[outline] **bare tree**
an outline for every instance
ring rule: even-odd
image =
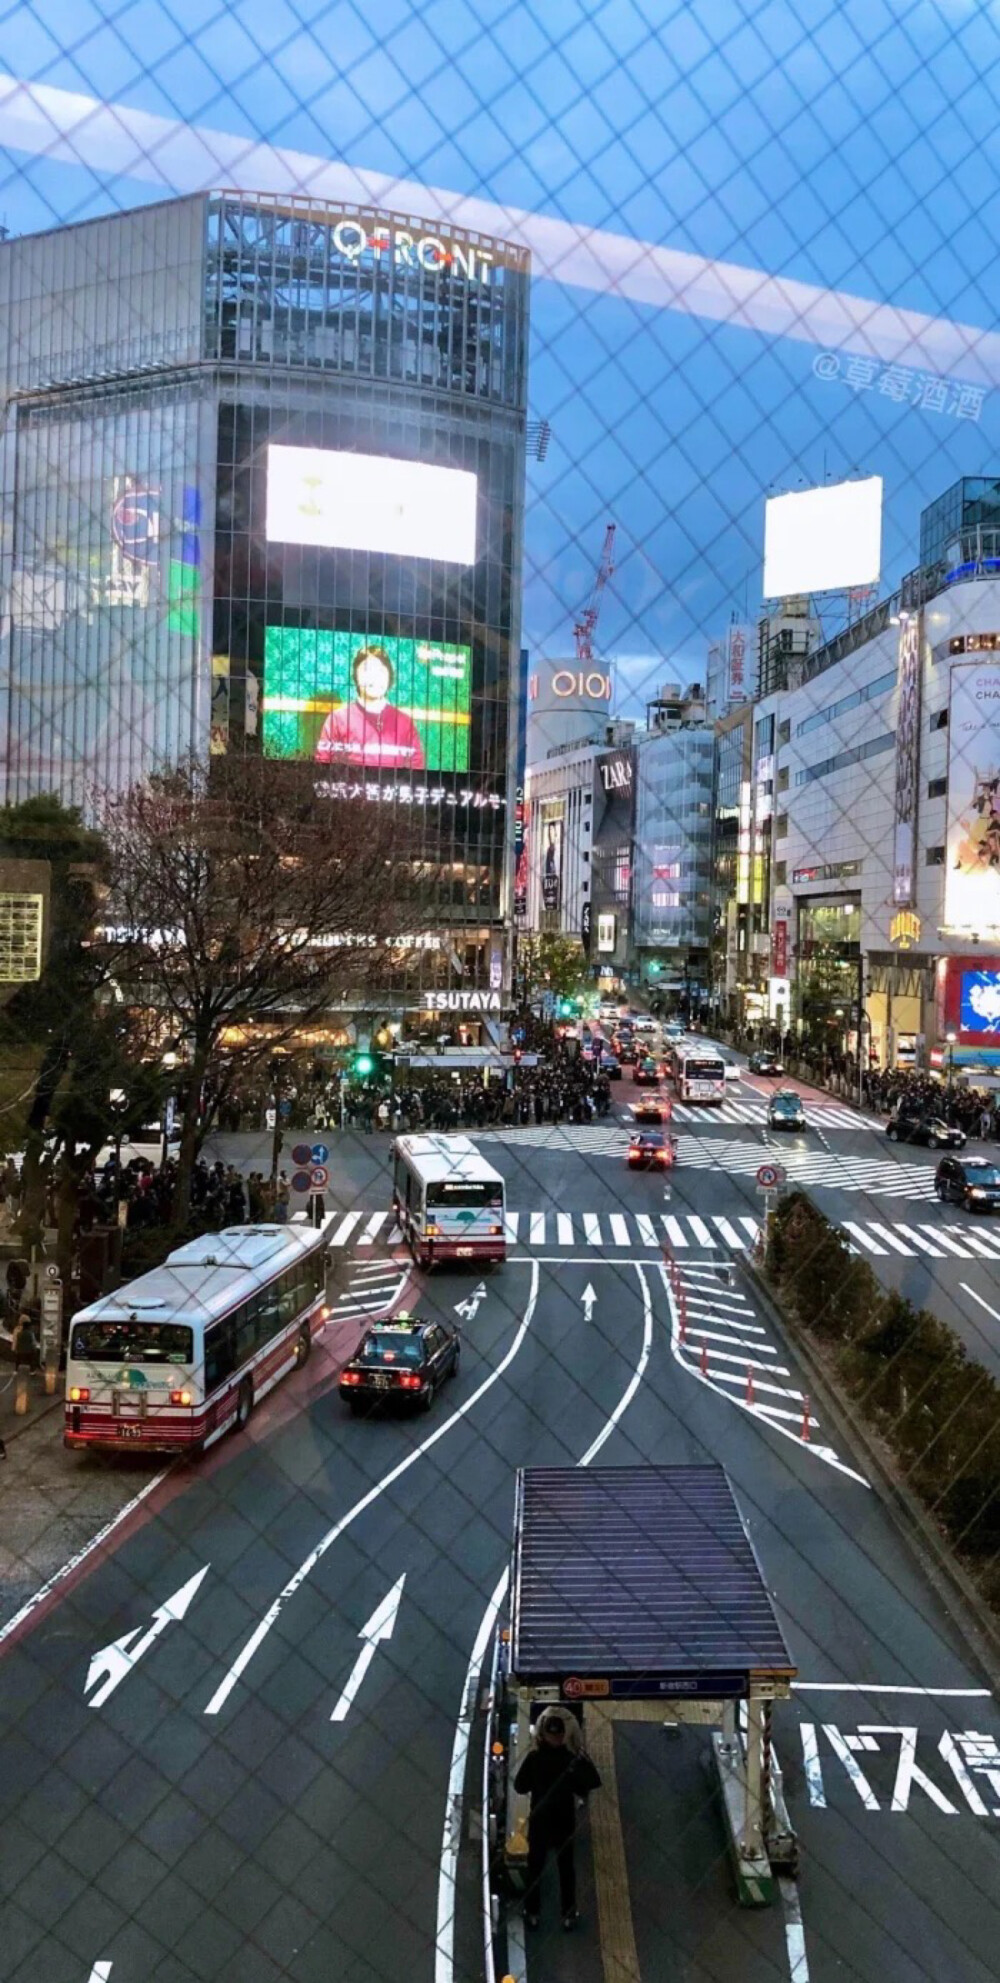
[[[178,1222],[187,1217],[192,1172],[198,1149],[239,1068],[275,1050],[301,1026],[321,1014],[335,998],[385,972],[385,946],[403,931],[420,898],[407,829],[393,805],[318,798],[298,767],[236,756],[204,766],[195,760],[142,783],[102,807],[101,826],[108,852],[107,942],[110,968],[130,1004],[143,1004],[162,1016],[162,1046],[183,1052],[187,1074],[173,1216]],[[250,1028],[238,1053],[220,1054],[223,1033],[235,1028]],[[202,1104],[209,1068],[216,1077],[207,1114]],[[253,1026],[268,1021],[255,1042]]]

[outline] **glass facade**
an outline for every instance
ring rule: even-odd
[[[920,566],[928,567],[949,557],[949,546],[955,545],[962,532],[973,531],[979,526],[993,530],[1000,529],[1000,478],[966,477],[956,482],[922,512],[920,520]]]
[[[508,747],[517,704],[528,320],[528,255],[518,248],[457,230],[444,236],[411,217],[266,196],[210,194],[0,245],[0,329],[8,333],[7,381],[20,395],[0,453],[5,519],[0,574],[8,604],[0,653],[0,767],[6,801],[48,788],[81,805],[95,787],[121,789],[162,761],[235,750],[301,758],[304,781],[404,810],[419,850],[429,931],[399,962],[404,982],[495,985],[514,810],[515,753]],[[445,517],[431,556],[392,548],[398,521],[420,534],[422,470]],[[276,463],[301,465],[289,519],[275,516]],[[465,504],[464,536],[446,524],[449,502]]]
[[[708,728],[679,730],[639,741],[636,754],[636,844],[633,892],[633,941],[638,948],[707,951],[710,936],[715,734]]]

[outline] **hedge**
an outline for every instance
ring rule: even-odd
[[[793,1191],[781,1199],[772,1220],[764,1268],[790,1320],[821,1343],[838,1379],[892,1453],[901,1477],[932,1515],[991,1605],[1000,1613],[1000,1384],[968,1355],[954,1333],[926,1309],[919,1309],[895,1290],[882,1288],[870,1266],[851,1252],[843,1236],[803,1192]]]

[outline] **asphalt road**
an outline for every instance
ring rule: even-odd
[[[1000,1940],[1000,1713],[965,1642],[867,1483],[858,1460],[804,1401],[805,1386],[782,1339],[737,1266],[760,1204],[751,1178],[721,1160],[722,1145],[771,1154],[758,1121],[679,1124],[682,1166],[662,1178],[628,1174],[621,1154],[630,1090],[616,1094],[616,1122],[559,1146],[524,1135],[491,1143],[517,1217],[507,1265],[481,1278],[463,1270],[417,1278],[391,1242],[383,1138],[337,1143],[335,1278],[344,1309],[348,1289],[386,1282],[389,1299],[451,1318],[467,1302],[461,1373],[427,1417],[353,1420],[342,1410],[334,1383],[355,1325],[339,1322],[335,1337],[253,1420],[249,1434],[168,1479],[0,1648],[0,1890],[5,1983],[477,1983],[484,1973],[477,1846],[464,1830],[451,1936],[435,1954],[446,1803],[457,1720],[475,1637],[509,1552],[514,1469],[519,1465],[724,1460],[800,1671],[774,1730],[804,1867],[799,1886],[804,1950],[783,1905],[759,1913],[735,1905],[705,1735],[630,1724],[613,1730],[625,1896],[612,1923],[599,1909],[592,1849],[580,1840],[582,1924],[564,1937],[548,1892],[542,1927],[512,1971],[530,1983],[603,1983],[630,1970],[646,1983],[988,1983]],[[835,1217],[964,1228],[935,1204],[823,1186]],[[939,1297],[961,1276],[1000,1311],[989,1260],[887,1253],[891,1272],[931,1276]],[[198,1578],[183,1618],[163,1625],[109,1691],[94,1654],[126,1635],[133,1656],[166,1600]],[[836,1154],[885,1157],[876,1131],[831,1124],[821,1131]],[[661,1271],[663,1246],[673,1232],[686,1316]],[[474,1725],[466,1797],[475,1808],[483,1724]],[[738,1259],[728,1288],[709,1270],[707,1245]],[[84,1503],[96,1462],[65,1456]],[[886,1160],[901,1171],[929,1164],[901,1150]],[[389,1604],[392,1636],[365,1644]],[[716,1163],[694,1162],[694,1149],[719,1147]]]

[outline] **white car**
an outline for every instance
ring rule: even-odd
[[[727,1082],[738,1081],[741,1077],[742,1070],[737,1064],[725,1058],[724,1062],[725,1078]]]

